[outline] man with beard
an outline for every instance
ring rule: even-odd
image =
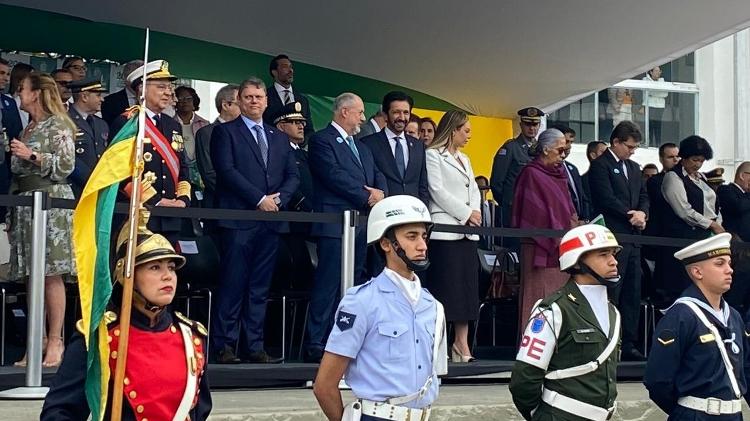
[[[311,137],[309,145],[310,166],[315,191],[314,212],[328,212],[340,214],[347,210],[357,210],[364,216],[369,213],[369,209],[385,197],[388,191],[386,179],[376,166],[371,151],[364,143],[353,138],[364,121],[364,104],[360,97],[351,93],[343,93],[334,100],[334,119],[328,126]],[[342,228],[340,224],[323,224],[313,224],[311,234],[317,238],[318,265],[314,276],[305,343],[305,362],[319,362],[323,355],[324,345],[332,324],[341,284],[341,256]],[[354,283],[359,284],[365,277],[366,245],[364,227],[359,225],[355,240],[355,268]]]
[[[376,165],[386,178],[389,195],[401,195],[405,194],[419,198],[424,204],[429,204],[429,197],[425,159],[425,145],[416,138],[405,133],[405,129],[410,120],[411,110],[413,106],[413,99],[403,92],[395,91],[385,95],[382,104],[382,108],[386,115],[386,126],[383,130],[362,139],[372,152]]]

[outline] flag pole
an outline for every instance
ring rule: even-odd
[[[117,353],[117,357],[112,396],[111,421],[120,421],[122,414],[124,378],[127,359],[127,354],[132,304],[136,241],[141,209],[141,183],[143,168],[143,150],[145,127],[145,95],[146,87],[150,29],[146,28],[144,52],[144,60],[142,80],[142,88],[138,120],[138,129],[133,160],[133,172],[131,180],[132,190],[128,216],[129,228],[123,282],[123,289],[119,325],[120,333]]]

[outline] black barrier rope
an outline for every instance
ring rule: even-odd
[[[342,224],[342,214],[330,213],[313,213],[284,211],[276,212],[265,212],[261,211],[189,207],[185,208],[153,207],[149,210],[155,216],[213,220],[246,220],[276,222],[297,222],[337,224]],[[546,229],[527,229],[492,227],[475,227],[456,225],[435,224],[433,231],[498,237],[521,238],[535,237],[556,238],[561,238],[566,231]],[[695,241],[681,238],[659,237],[627,234],[617,234],[618,241],[631,244],[672,247],[684,247]],[[0,206],[33,206],[32,196],[0,195]],[[77,202],[69,199],[49,198],[49,208],[74,209]],[[115,212],[121,214],[128,214],[128,204],[123,202],[116,205]],[[359,216],[359,226],[366,226],[367,216]]]

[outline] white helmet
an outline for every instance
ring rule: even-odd
[[[383,237],[389,228],[401,225],[421,222],[431,226],[432,224],[430,214],[426,206],[422,201],[415,197],[407,195],[397,195],[384,198],[371,209],[368,219],[367,234],[367,243],[370,244],[377,242]]]
[[[608,248],[615,248],[619,252],[622,248],[617,241],[614,235],[609,229],[604,226],[596,224],[586,224],[572,229],[565,234],[562,239],[559,248],[559,255],[560,269],[564,271],[571,268],[577,264],[580,257],[585,253],[590,251]]]

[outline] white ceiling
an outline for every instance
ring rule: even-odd
[[[724,0],[717,2],[702,0],[577,0],[555,1],[476,0],[472,1],[416,0],[402,2],[349,0],[299,1],[184,0],[180,2],[149,0],[114,1],[110,0],[0,0],[2,3],[66,14],[97,21],[136,26],[270,54],[287,53],[294,60],[369,77],[422,91],[480,115],[511,117],[519,107],[530,105],[546,106],[606,87],[750,26],[750,0]]]

